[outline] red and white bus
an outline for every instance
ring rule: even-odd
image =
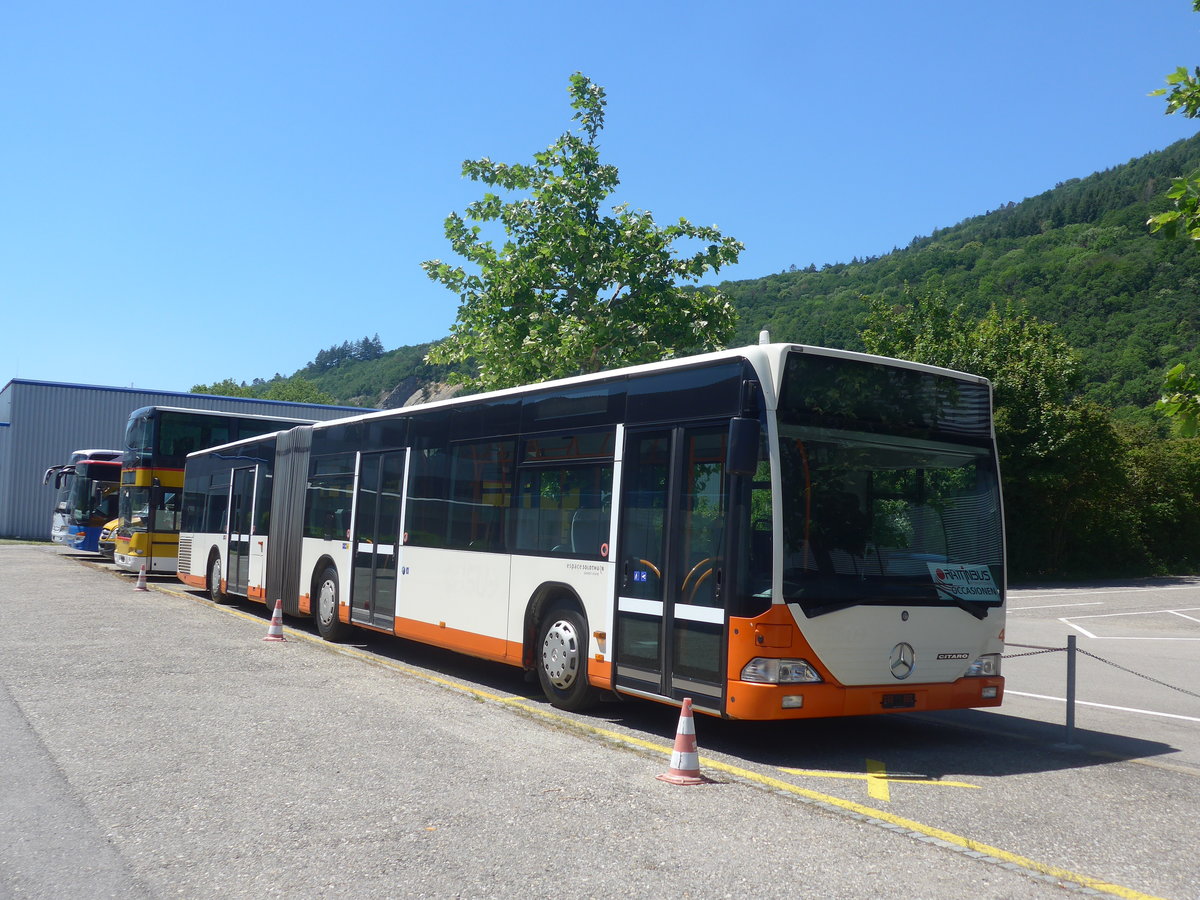
[[[1005,586],[1003,519],[988,381],[964,373],[860,354],[789,344],[760,345],[305,426],[192,454],[187,458],[178,577],[218,598],[252,597],[293,616],[312,616],[325,639],[341,640],[355,627],[388,633],[535,670],[550,701],[563,708],[582,709],[604,692],[677,703],[689,696],[701,712],[758,720],[1000,705]]]

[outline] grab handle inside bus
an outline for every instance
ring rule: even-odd
[[[760,424],[758,418],[731,417],[729,428],[726,467],[728,473],[735,475],[753,475],[758,467]]]

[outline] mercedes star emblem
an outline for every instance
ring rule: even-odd
[[[907,678],[912,672],[915,666],[915,650],[909,643],[899,643],[892,648],[890,659],[890,669],[893,676],[900,680]]]

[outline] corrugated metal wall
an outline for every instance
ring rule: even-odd
[[[64,463],[75,449],[122,449],[125,425],[131,410],[150,405],[192,408],[257,415],[325,420],[367,412],[356,408],[242,399],[194,394],[104,387],[13,379],[0,392],[0,537],[48,540],[54,496],[53,488],[41,484],[42,475],[49,466]]]

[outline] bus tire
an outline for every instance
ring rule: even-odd
[[[350,626],[339,620],[339,581],[336,568],[331,565],[326,567],[314,583],[314,595],[313,614],[318,631],[325,640],[332,642],[340,642],[346,640],[351,630]]]
[[[598,693],[588,682],[586,672],[587,667],[588,631],[585,617],[575,608],[568,606],[554,606],[547,613],[539,626],[536,652],[536,666],[541,687],[553,706],[573,712],[585,709],[597,703]]]
[[[207,587],[210,598],[216,603],[225,604],[231,602],[231,598],[221,590],[222,572],[221,559],[219,553],[214,552],[209,561],[207,577]]]

